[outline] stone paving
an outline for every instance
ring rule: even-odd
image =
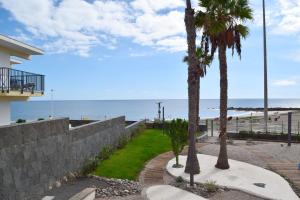
[[[201,173],[194,176],[195,182],[204,184],[210,181],[216,181],[217,185],[234,189],[263,198],[271,199],[292,200],[297,200],[299,199],[286,180],[278,174],[264,168],[244,162],[238,161],[231,159],[229,160],[230,168],[229,170],[222,170],[215,168],[215,166],[218,157],[209,155],[202,154],[198,154],[197,156],[202,165],[201,166]],[[175,158],[169,161],[167,168],[168,172],[175,177],[181,176],[185,181],[189,181],[189,175],[184,172],[184,168],[175,168],[171,167],[176,163]],[[179,156],[179,162],[185,166],[187,156]]]
[[[148,162],[144,169],[141,173],[139,179],[140,183],[145,187],[149,186],[162,184],[166,184],[170,183],[171,179],[173,179],[166,171],[166,166],[169,160],[173,158],[174,156],[172,152],[168,152],[160,155]],[[225,191],[221,193],[218,193],[214,196],[209,199],[212,200],[242,200],[240,199],[247,200],[263,200],[262,198],[256,197],[245,193],[240,191],[231,190],[229,191]],[[210,142],[201,143],[197,143],[196,146],[197,150],[200,151],[204,148],[210,148],[211,143],[214,143],[214,141],[208,141]],[[182,153],[184,155],[188,154],[187,153],[187,148],[185,148]],[[215,145],[214,150],[214,151],[218,150],[218,145]],[[254,160],[254,157],[250,157],[253,158]],[[247,152],[249,151],[244,151]],[[238,155],[240,154],[235,154]]]
[[[246,141],[239,141],[235,140],[233,145],[228,145],[228,154],[229,158],[245,162],[259,166],[264,168],[269,169],[279,174],[288,179],[297,195],[300,196],[300,172],[297,168],[298,164],[296,164],[300,162],[300,144],[293,144],[289,148],[286,143],[270,142],[258,142],[256,141],[249,145]],[[198,150],[202,153],[210,155],[218,156],[219,144],[215,144],[216,138],[210,138],[210,144]]]

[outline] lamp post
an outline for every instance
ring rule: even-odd
[[[54,96],[54,91],[55,90],[51,89],[51,119],[53,119],[54,115],[54,104],[53,100]]]
[[[266,135],[268,132],[268,79],[267,62],[267,49],[266,32],[266,25],[265,8],[265,0],[261,0],[263,1],[263,37],[264,55],[264,128]]]
[[[160,122],[161,120],[161,106],[162,102],[157,102],[158,106],[158,118]]]

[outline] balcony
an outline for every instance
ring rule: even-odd
[[[2,92],[1,94],[0,92],[0,96],[24,97],[35,96],[39,96],[43,95],[44,91],[44,80],[45,76],[43,75],[26,72],[9,68],[0,68],[0,89]]]

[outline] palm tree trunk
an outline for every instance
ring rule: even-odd
[[[217,163],[214,167],[221,169],[228,169],[229,167],[227,151],[227,146],[226,142],[227,136],[226,130],[227,132],[227,111],[228,91],[227,68],[226,51],[226,45],[222,43],[219,47],[219,59],[220,67],[219,65],[220,71],[220,136],[219,134],[220,142],[220,149]]]
[[[188,54],[188,99],[189,97],[188,104],[188,111],[189,125],[188,129],[189,135],[189,142],[188,155],[186,165],[185,172],[190,174],[190,185],[193,186],[194,184],[194,175],[200,173],[200,169],[199,164],[196,153],[195,140],[195,134],[197,130],[197,120],[198,116],[197,109],[197,88],[197,63],[198,61],[196,55],[196,32],[194,15],[194,11],[191,7],[191,3],[190,0],[186,0],[187,7],[185,11],[185,22],[187,34]]]
[[[197,79],[197,84],[196,82],[197,86],[197,95],[196,93],[197,101],[197,132],[200,132],[200,125],[199,127],[200,123],[200,112],[199,114],[200,106],[200,75]]]

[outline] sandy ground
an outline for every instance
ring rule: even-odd
[[[228,132],[251,131],[260,132],[264,132],[264,118],[262,112],[249,112],[249,114],[240,116],[228,116],[228,123],[227,128]],[[270,112],[269,111],[268,132],[275,133],[279,134],[288,132],[288,111],[274,111]],[[300,111],[292,111],[292,134],[300,134]],[[214,133],[217,133],[219,128],[219,121],[216,117],[216,119],[201,120],[201,124],[208,124],[208,132],[211,133],[211,124],[213,121],[213,127]]]

